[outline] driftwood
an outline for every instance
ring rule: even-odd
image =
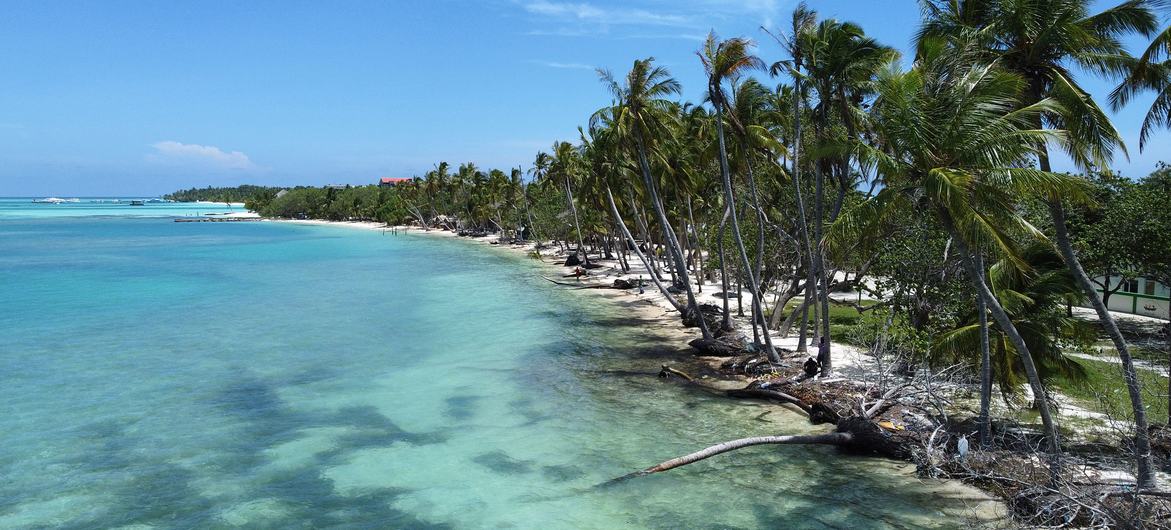
[[[769,384],[756,381],[744,388],[730,390],[726,393],[731,397],[753,399],[773,400],[794,405],[801,409],[807,416],[812,424],[836,424],[841,420],[841,416],[832,408],[819,401],[808,402],[802,399],[775,389]]]
[[[562,282],[543,276],[542,278],[557,285],[569,287],[576,289],[609,289],[614,288],[610,285],[582,285],[579,281],[578,283]]]
[[[751,446],[776,444],[787,445],[799,444],[832,445],[853,453],[880,455],[902,459],[909,456],[910,446],[903,440],[868,419],[856,416],[841,419],[833,432],[814,435],[781,435],[744,438],[720,443],[689,454],[668,460],[642,470],[631,473],[615,479],[610,482],[620,481],[665,471],[700,461],[727,452]]]
[[[733,357],[742,355],[746,353],[745,347],[741,344],[724,339],[710,339],[698,338],[687,343],[697,351],[697,355],[717,357]]]
[[[682,322],[684,326],[690,328],[699,327],[699,318],[701,314],[709,329],[714,333],[721,328],[722,322],[722,309],[718,306],[711,304],[699,304],[698,310],[699,316],[694,309],[687,308],[682,315]]]
[[[668,378],[672,376],[677,376],[691,383],[694,379],[686,373],[676,369],[672,368],[667,365],[661,365],[661,370],[658,375],[661,378]]]

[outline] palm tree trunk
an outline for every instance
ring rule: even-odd
[[[735,208],[735,200],[732,188],[730,171],[727,156],[723,123],[723,104],[717,101],[715,105],[716,111],[716,124],[720,164],[725,195],[730,216],[733,236],[736,242],[741,259],[741,264],[747,277],[752,300],[754,335],[757,321],[763,313],[761,306],[760,294],[758,288],[758,283],[753,273],[742,238]],[[771,337],[766,328],[763,335],[767,355],[771,363],[780,363],[781,359],[773,346]]]
[[[825,180],[821,160],[815,167],[815,173],[814,236],[813,240],[817,242],[813,249],[816,279],[819,285],[820,324],[821,324],[819,344],[819,358],[821,358],[821,340],[826,343],[826,355],[822,364],[822,375],[832,374],[832,351],[830,347],[830,322],[828,316],[828,291],[829,287],[824,262],[824,252],[822,248],[822,228],[824,221],[824,196]],[[821,136],[821,127],[814,127],[818,132],[818,137]]]
[[[802,353],[807,351],[807,337],[810,301],[816,290],[816,286],[814,278],[813,249],[809,233],[805,207],[801,191],[800,168],[801,143],[802,135],[801,104],[801,76],[795,76],[794,81],[793,108],[795,134],[793,138],[791,170],[798,216],[798,222],[805,245],[806,268],[807,274],[801,324],[799,330],[800,334],[796,351]],[[795,57],[796,67],[799,72],[800,64],[800,59]]]
[[[572,215],[577,236],[578,246],[578,250],[583,256],[585,264],[589,264],[588,252],[585,251],[581,230],[575,205],[573,199],[568,172],[565,174],[565,185],[567,200]]]
[[[724,237],[729,213],[726,207],[723,216],[719,225],[718,234],[718,252],[723,293],[723,319],[722,328],[726,331],[731,331],[730,311],[728,298],[730,293],[730,287],[728,279],[728,270],[725,258],[725,250]]]
[[[755,283],[754,288],[757,295],[763,296],[766,291],[763,287],[763,258],[765,239],[765,217],[760,204],[759,195],[754,175],[749,148],[747,141],[742,139],[742,149],[744,150],[746,174],[749,183],[751,199],[756,215],[758,228],[757,233],[757,244],[755,260],[752,278]],[[761,303],[754,305],[759,310],[754,312],[754,320],[758,321],[762,333],[769,334],[769,329],[763,311],[764,304],[762,300]],[[757,328],[754,323],[754,330]]]
[[[991,358],[989,340],[989,333],[986,304],[981,296],[977,295],[976,298],[979,321],[981,349],[979,430],[979,442],[982,447],[988,447],[991,441],[990,436],[990,408],[992,380]],[[976,265],[981,275],[980,282],[984,281],[983,275],[985,271],[982,255],[978,254],[976,258]]]
[[[687,294],[689,311],[694,311],[702,334],[703,339],[714,339],[708,327],[697,302],[688,277],[686,266],[683,260],[680,246],[667,217],[665,210],[651,174],[641,130],[636,125],[635,132],[636,147],[641,173],[655,212],[663,232],[666,243],[674,261],[676,270],[681,278]]]
[[[941,221],[950,234],[960,253],[962,263],[978,294],[984,301],[1003,333],[1007,335],[1018,353],[1026,372],[1027,377],[1039,410],[1047,442],[1050,461],[1049,466],[1051,485],[1055,487],[1060,476],[1060,442],[1056,424],[1052,417],[1045,391],[1030,351],[1016,327],[985,282],[968,247],[946,211],[939,210]]]
[[[1069,270],[1096,312],[1101,323],[1114,344],[1122,365],[1124,378],[1131,403],[1135,424],[1135,449],[1137,464],[1137,487],[1142,488],[1153,488],[1157,486],[1153,472],[1148,423],[1140,386],[1128,346],[1118,327],[1116,322],[1099,296],[1074,251],[1070,239],[1063,206],[1060,200],[1049,200],[1047,203],[1054,225],[1057,246]],[[1047,148],[1042,146],[1039,155],[1039,166],[1042,171],[1051,171]]]
[[[689,194],[687,197],[688,218],[691,228],[691,232],[695,237],[695,247],[693,252],[693,256],[695,261],[695,267],[697,276],[698,292],[702,293],[702,289],[704,281],[703,256],[700,236],[694,220],[691,197]]]
[[[621,230],[625,237],[631,244],[634,248],[636,254],[648,271],[651,271],[651,266],[649,261],[638,246],[624,222],[618,210],[610,189],[608,185],[605,188],[610,209]],[[677,311],[683,313],[685,310],[684,306],[677,301],[653,272],[649,272],[648,274],[655,285]]]

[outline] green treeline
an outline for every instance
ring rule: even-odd
[[[198,201],[243,203],[259,195],[267,193],[275,194],[280,188],[250,185],[242,185],[234,187],[217,187],[193,188],[174,192],[163,196],[164,199],[180,202],[194,202]]]

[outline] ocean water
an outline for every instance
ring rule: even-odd
[[[97,216],[44,213],[45,205],[7,206],[0,223],[0,528],[857,528],[960,527],[979,496],[967,488],[916,479],[905,464],[839,455],[825,447],[757,447],[669,472],[598,488],[614,477],[725,439],[749,435],[816,431],[796,415],[730,401],[653,377],[666,352],[620,308],[537,280],[538,264],[503,251],[459,240],[281,223],[178,223],[112,208]]]

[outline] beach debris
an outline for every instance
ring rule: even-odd
[[[684,372],[681,371],[664,364],[665,365],[661,365],[661,370],[658,375],[661,378],[679,377],[689,382],[693,381],[692,377]]]

